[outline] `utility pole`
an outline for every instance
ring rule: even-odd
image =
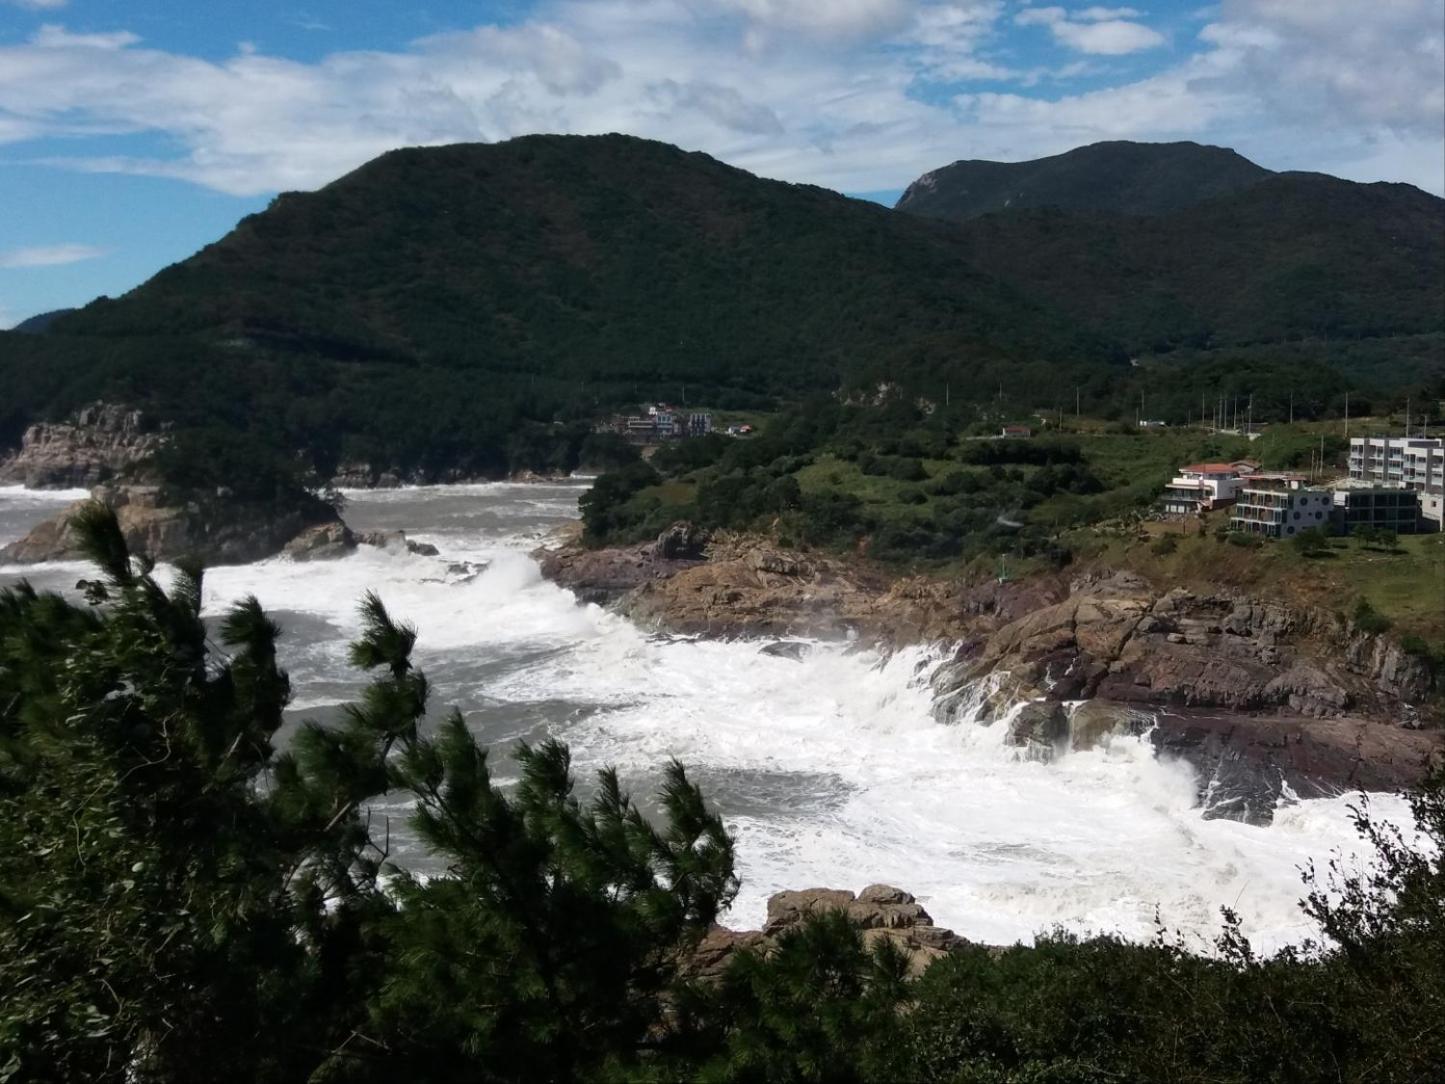
[[[1076,385],[1076,420],[1081,416],[1080,405],[1080,389],[1078,385]]]
[[[1289,424],[1294,425],[1294,408],[1293,404],[1294,400],[1294,394],[1292,389],[1289,396]]]
[[[1249,396],[1247,415],[1246,436],[1252,436],[1252,407],[1254,395],[1251,392]]]
[[[1350,393],[1347,390],[1345,394],[1344,417],[1344,436],[1348,441],[1349,433],[1349,423],[1350,419],[1349,408],[1349,397]]]

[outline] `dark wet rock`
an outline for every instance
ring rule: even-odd
[[[766,645],[759,649],[760,654],[791,659],[797,661],[803,660],[811,651],[811,645],[798,641],[777,641]]]
[[[358,544],[355,535],[343,522],[321,524],[303,531],[291,540],[282,552],[296,561],[325,560],[345,556],[353,552]]]
[[[686,560],[700,560],[704,558],[707,545],[710,540],[710,533],[686,521],[680,521],[673,524],[660,534],[653,547],[653,553],[656,558],[667,561]]]
[[[1024,704],[1010,719],[1005,740],[1010,744],[1022,748],[1029,759],[1048,761],[1069,746],[1070,722],[1066,706],[1058,701],[1042,700]]]
[[[1207,817],[1224,817],[1268,825],[1285,788],[1302,798],[1326,796],[1352,790],[1389,791],[1411,788],[1422,780],[1432,760],[1442,754],[1439,734],[1405,730],[1357,719],[1321,719],[1301,717],[1256,717],[1194,712],[1163,712],[1149,737],[1158,753],[1187,761],[1199,774],[1201,802]]]

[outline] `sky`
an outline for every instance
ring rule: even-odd
[[[1318,170],[1361,181],[1396,181],[1445,194],[1445,0],[1140,0],[1140,7],[1016,0],[530,0],[302,0],[0,0],[0,329],[38,312],[119,294],[220,236],[280,191],[313,189],[395,146],[501,140],[531,132],[630,133],[701,150],[762,176],[820,185],[889,203],[918,175],[963,157],[1022,161],[1104,139],[1187,140],[1229,146],[1268,168]]]

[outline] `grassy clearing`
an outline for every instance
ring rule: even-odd
[[[1069,542],[1087,563],[1133,569],[1155,580],[1199,591],[1238,589],[1300,601],[1349,615],[1361,598],[1391,621],[1396,634],[1417,636],[1438,647],[1445,647],[1445,534],[1404,535],[1391,553],[1344,538],[1333,538],[1327,554],[1308,558],[1287,543],[1266,543],[1255,549],[1218,541],[1212,532],[1223,516],[1217,512],[1200,533],[1197,523],[1150,524],[1147,531],[1107,534],[1087,528],[1069,533]],[[1154,543],[1167,533],[1176,539],[1173,553],[1160,553]]]

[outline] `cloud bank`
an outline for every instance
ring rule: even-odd
[[[1226,0],[1200,22],[1166,24],[1144,9],[1119,6],[1035,7],[995,0],[562,0],[537,7],[526,21],[436,34],[391,50],[335,52],[309,64],[244,48],[220,62],[155,48],[124,27],[86,34],[47,24],[22,43],[0,48],[0,142],[15,161],[35,139],[65,137],[73,152],[45,160],[75,169],[169,176],[241,196],[317,186],[394,146],[502,139],[531,132],[628,132],[700,149],[760,174],[856,192],[900,188],[920,173],[961,157],[1028,158],[1104,138],[1188,139],[1229,144],[1277,168],[1319,168],[1363,179],[1404,179],[1439,192],[1445,188],[1445,43],[1442,39],[1442,0],[1377,0],[1363,17],[1357,0]],[[117,154],[115,137],[143,141],[166,150]],[[1058,54],[1057,63],[1020,53],[1023,36]],[[1107,65],[1153,57],[1148,75]],[[107,154],[86,154],[86,139],[107,136]]]
[[[90,245],[74,243],[18,248],[0,252],[0,269],[16,269],[61,266],[98,258],[107,254],[105,249]]]

